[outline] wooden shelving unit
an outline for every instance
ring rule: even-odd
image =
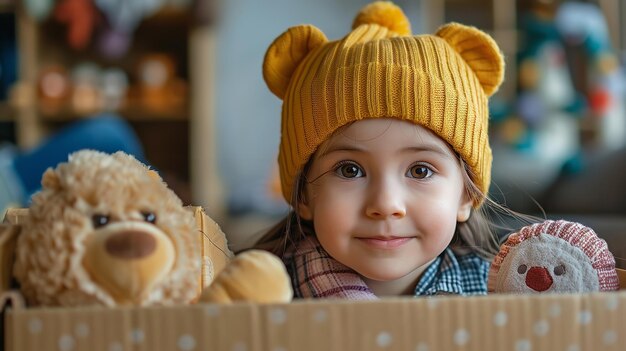
[[[10,103],[4,101],[0,101],[0,121],[11,121],[14,119],[10,116],[13,116],[14,112],[13,108]]]
[[[0,1],[0,13],[11,13],[15,11],[15,8],[14,4],[10,3],[6,3],[2,1]]]
[[[121,107],[113,112],[122,116],[129,121],[149,121],[188,122],[189,118],[189,110],[187,107],[165,110],[160,110],[147,108],[138,104]],[[38,113],[43,122],[69,122],[85,118],[87,118],[94,113],[107,112],[101,110],[90,112],[92,113],[79,112],[73,109],[69,106],[64,106],[57,108],[46,109],[39,106]],[[0,110],[3,108],[0,105]]]
[[[190,11],[175,10],[167,8],[144,20],[134,34],[132,46],[124,58],[112,59],[103,57],[96,49],[88,48],[83,51],[72,50],[65,42],[65,26],[51,21],[36,23],[20,7],[16,8],[20,64],[16,88],[19,92],[19,101],[13,101],[11,108],[6,104],[0,104],[0,112],[10,108],[15,112],[16,138],[20,146],[26,148],[36,145],[47,135],[63,125],[87,117],[84,111],[77,112],[69,103],[63,103],[52,108],[43,105],[38,94],[38,81],[42,68],[49,63],[58,63],[69,69],[83,62],[93,62],[102,67],[113,67],[121,69],[129,75],[129,93],[137,77],[136,66],[143,54],[161,52],[171,56],[176,63],[176,76],[187,85],[184,101],[171,108],[151,108],[133,98],[115,112],[126,119],[135,130],[144,147],[147,159],[157,168],[169,173],[178,185],[186,187],[179,195],[187,203],[206,207],[211,216],[218,219],[225,211],[216,169],[216,152],[214,142],[213,69],[214,61],[212,47],[214,43],[214,30],[209,26],[192,23]]]

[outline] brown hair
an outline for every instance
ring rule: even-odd
[[[485,259],[490,260],[496,255],[499,249],[499,243],[495,232],[496,226],[489,218],[487,207],[493,208],[497,211],[511,214],[512,212],[491,200],[481,192],[472,179],[471,171],[459,155],[459,160],[462,171],[466,194],[472,200],[484,198],[485,202],[481,207],[472,209],[472,213],[467,221],[458,223],[450,247],[455,250],[464,252],[472,251]],[[305,186],[308,182],[306,176],[314,158],[312,156],[296,178],[291,201],[292,209],[288,215],[266,232],[255,244],[255,248],[269,251],[279,256],[283,255],[288,247],[294,246],[306,236],[315,235],[312,222],[303,220],[297,215],[299,205],[303,200]]]

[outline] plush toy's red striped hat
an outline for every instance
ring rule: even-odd
[[[618,290],[619,286],[619,282],[615,268],[615,260],[604,240],[598,237],[596,233],[590,228],[578,223],[563,220],[553,221],[547,221],[524,227],[519,232],[509,236],[508,240],[501,246],[499,254],[493,259],[489,274],[489,290],[494,291],[492,288],[502,264],[510,250],[526,240],[541,234],[551,235],[559,238],[580,249],[590,260],[592,266],[598,274],[599,286],[599,291],[607,291]]]

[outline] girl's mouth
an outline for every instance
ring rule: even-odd
[[[380,236],[376,237],[357,237],[358,240],[366,245],[374,248],[385,249],[392,249],[397,248],[405,244],[410,241],[413,237],[399,237],[389,236],[387,237]]]

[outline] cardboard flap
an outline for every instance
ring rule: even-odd
[[[0,294],[0,310],[2,310],[8,305],[15,309],[25,308],[26,304],[23,295],[19,291],[15,290],[8,290],[10,291],[5,291]]]
[[[3,223],[6,223],[16,225],[21,225],[29,213],[29,209],[25,208],[11,208],[7,210],[7,211],[4,218]]]
[[[209,285],[217,274],[233,259],[233,254],[228,247],[226,238],[224,234],[221,230],[218,224],[207,215],[202,207],[192,207],[199,230],[199,238],[203,263],[202,266],[201,287],[203,288]]]
[[[15,252],[15,248],[17,237],[21,227],[17,225],[2,223],[0,226],[0,292],[10,291],[13,274],[12,272]]]

